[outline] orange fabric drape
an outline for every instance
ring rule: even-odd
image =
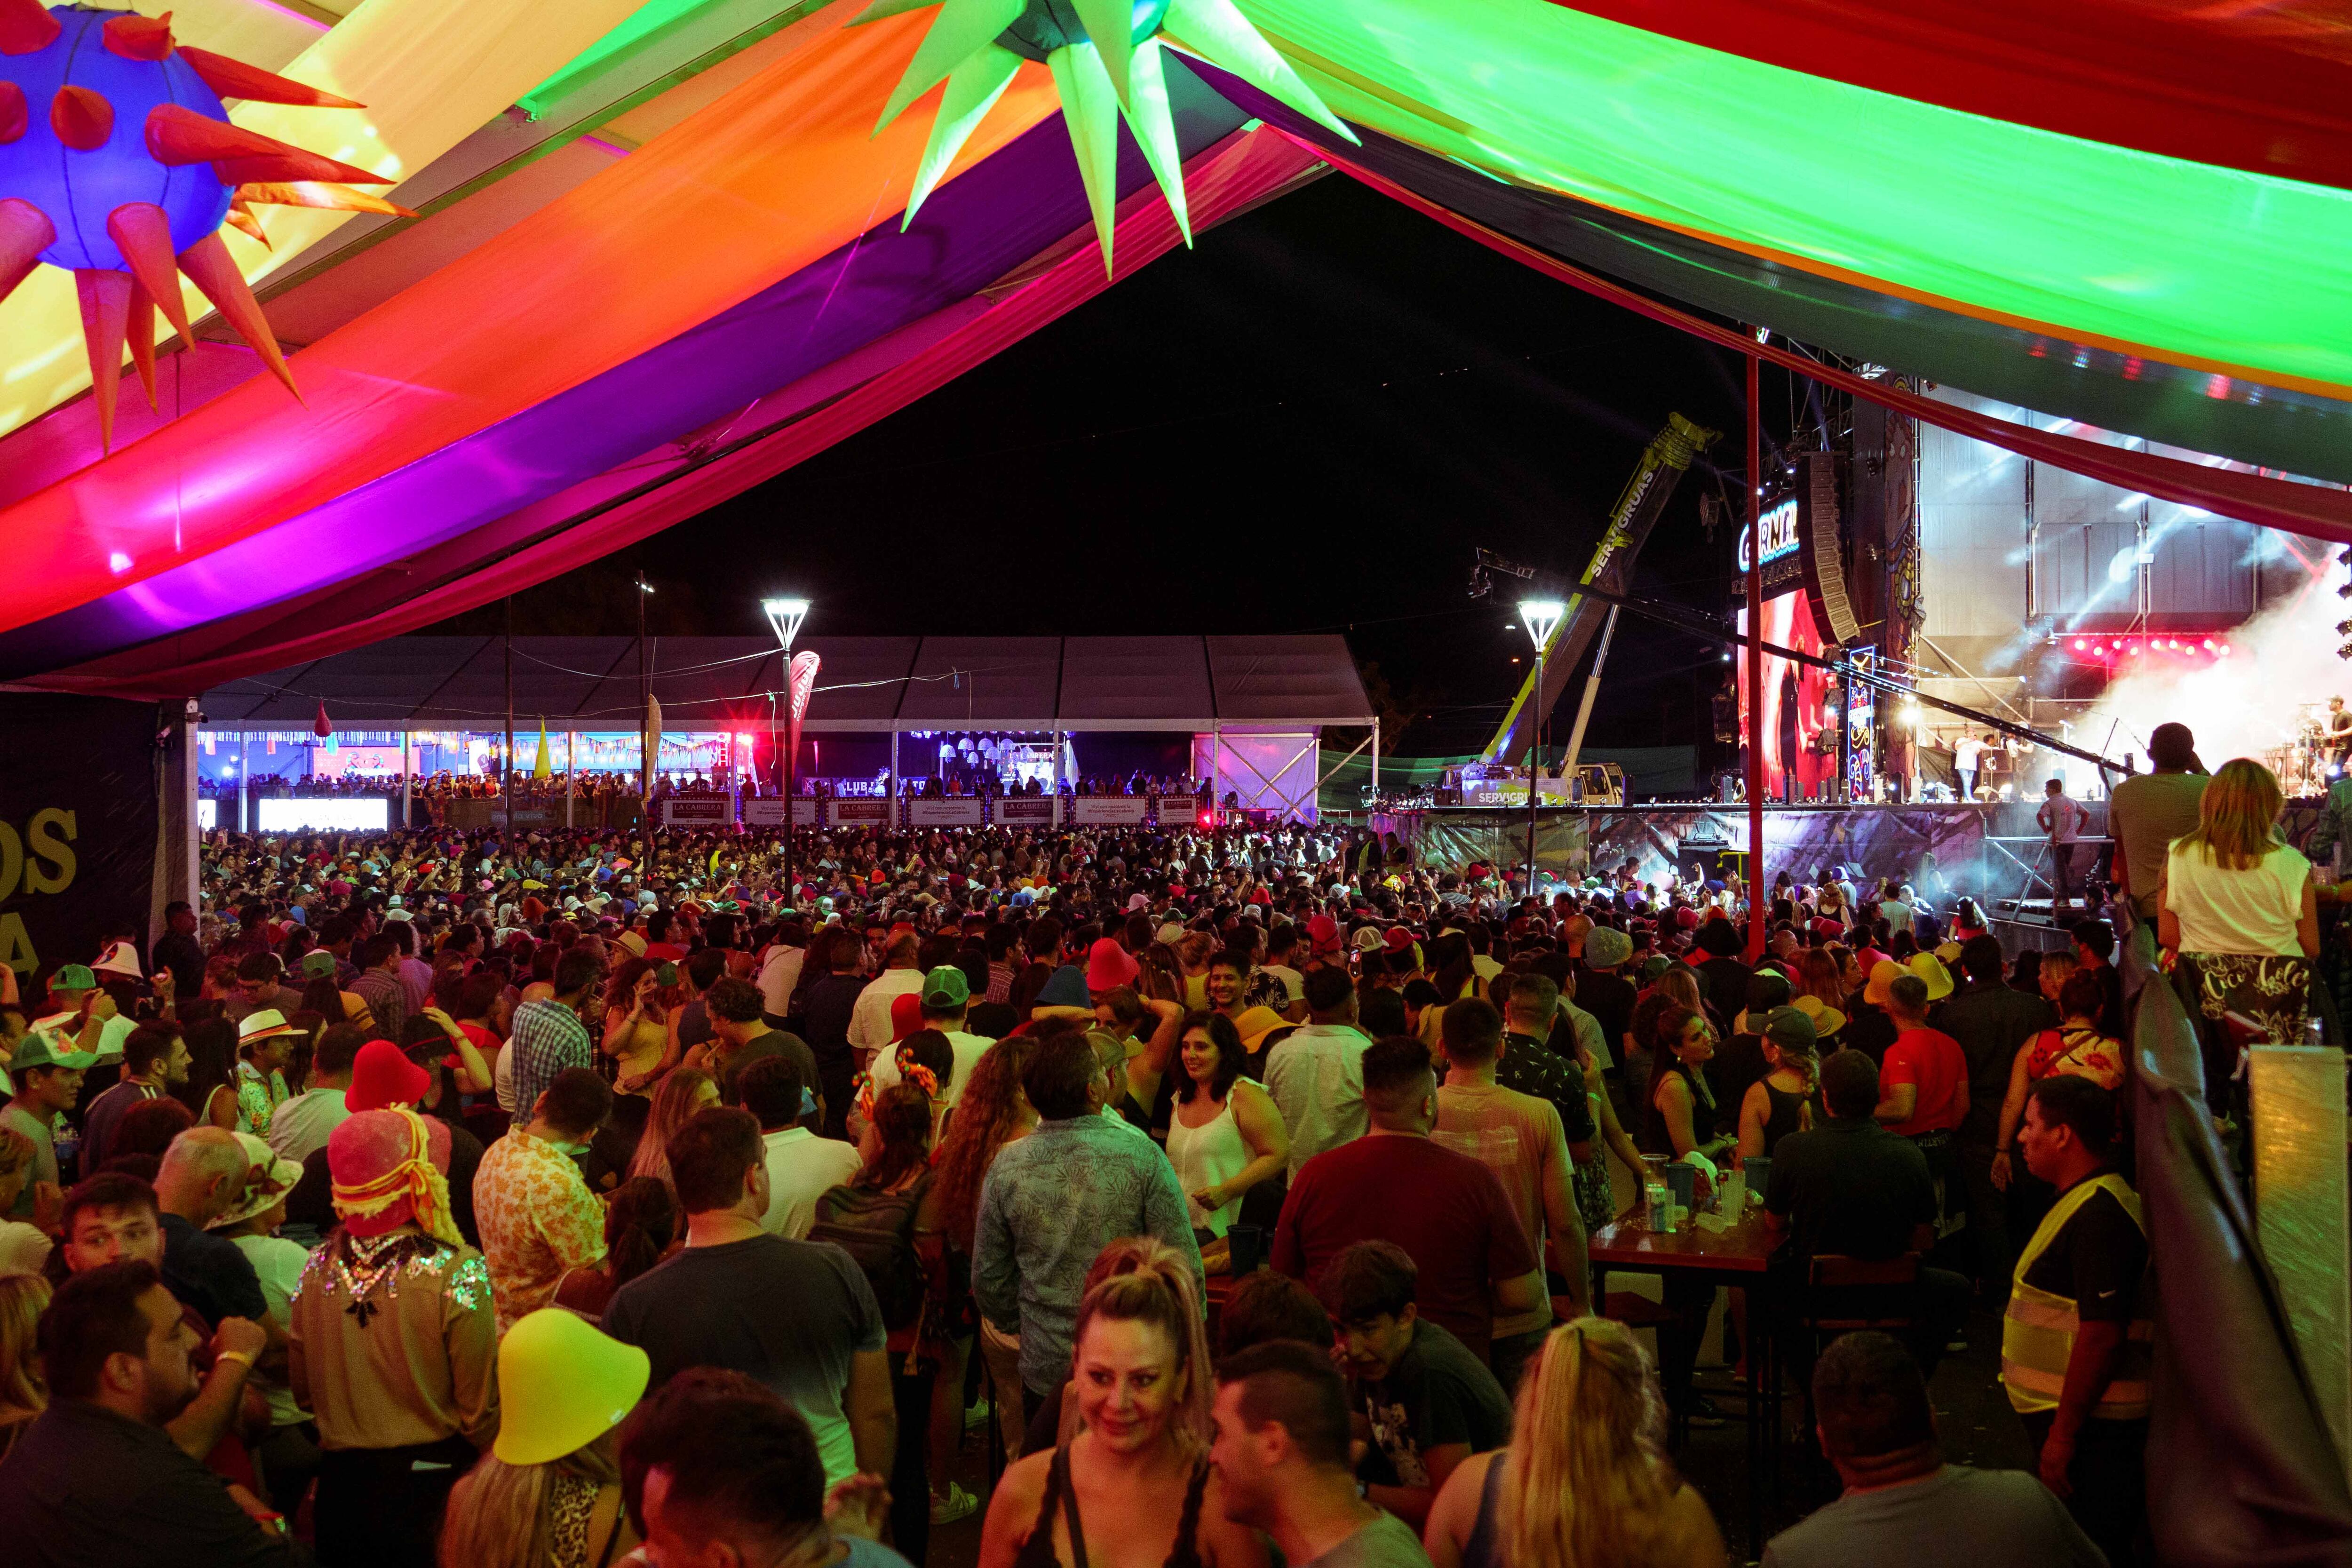
[[[480,247],[312,345],[294,361],[308,405],[297,405],[275,384],[254,382],[0,514],[15,570],[0,627],[20,626],[124,587],[307,510],[653,348],[813,262],[903,207],[929,128],[926,114],[907,115],[877,138],[870,128],[930,18],[912,14],[830,35],[770,68],[704,110]],[[1027,67],[957,161],[969,167],[1057,110],[1049,75]]]
[[[41,678],[45,688],[120,696],[147,696],[194,690],[405,633],[538,583],[645,537],[762,482],[907,405],[1110,287],[1088,230],[1079,230],[1072,245],[1020,284],[951,307],[904,331],[911,353],[892,354],[887,341],[874,347],[887,365],[838,396],[831,368],[809,378],[811,399],[824,405],[773,435],[698,468],[686,457],[671,459],[691,472],[571,529],[505,556],[474,574],[362,619],[305,611],[281,619],[274,636],[247,637],[231,651],[191,660],[173,654],[172,640]],[[1192,159],[1184,169],[1194,230],[1197,234],[1288,190],[1321,168],[1321,154],[1270,130],[1238,132]],[[1158,188],[1148,186],[1120,204],[1116,238],[1117,277],[1122,279],[1181,242]],[[593,504],[601,479],[492,524],[450,547],[484,555],[505,542],[495,536],[519,519],[524,537],[548,525],[568,499],[573,510]],[[641,461],[628,466],[634,483],[655,479],[660,470]],[[775,400],[788,406],[798,400],[787,388]]]

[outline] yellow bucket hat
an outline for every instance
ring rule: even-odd
[[[646,1352],[614,1341],[568,1310],[544,1307],[516,1321],[499,1345],[498,1369],[501,1425],[492,1451],[500,1461],[515,1466],[550,1463],[582,1448],[620,1423],[641,1398],[649,1380],[650,1363]]]

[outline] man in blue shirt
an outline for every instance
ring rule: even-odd
[[[1044,1028],[1023,1075],[1023,1087],[1041,1120],[1034,1131],[1000,1151],[981,1191],[973,1274],[974,1295],[991,1323],[1021,1341],[1020,1366],[1029,1415],[1069,1372],[1075,1319],[1087,1272],[1105,1245],[1126,1237],[1153,1236],[1189,1258],[1200,1288],[1206,1284],[1181,1186],[1160,1146],[1100,1115],[1104,1089],[1093,1047],[1076,1026],[1056,1023]]]

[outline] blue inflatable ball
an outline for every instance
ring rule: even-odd
[[[108,19],[126,13],[73,5],[52,10],[63,31],[47,47],[28,55],[0,56],[0,80],[13,81],[26,94],[28,125],[21,138],[0,146],[0,196],[26,199],[51,219],[58,237],[40,259],[63,268],[127,269],[106,228],[112,210],[127,203],[152,203],[167,215],[175,255],[220,228],[234,194],[205,163],[168,167],[149,154],[144,137],[146,117],[157,105],[174,102],[212,119],[227,120],[220,100],[177,55],[159,62],[125,58],[106,48],[101,29]],[[63,146],[50,126],[50,106],[58,89],[71,84],[103,96],[114,110],[111,133],[103,146],[86,152]]]

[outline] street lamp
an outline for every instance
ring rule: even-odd
[[[761,606],[782,649],[783,698],[788,720],[792,697],[792,658],[793,642],[811,608],[810,601],[800,596],[763,599]],[[795,906],[793,868],[794,797],[794,746],[788,738],[779,750],[782,759],[783,828],[783,864],[786,900]],[[775,718],[772,700],[772,745],[775,745]],[[787,723],[784,731],[789,738],[793,728]]]
[[[1528,892],[1530,899],[1537,895],[1537,808],[1539,797],[1540,749],[1545,709],[1546,655],[1549,642],[1565,614],[1566,605],[1558,601],[1523,601],[1519,606],[1520,618],[1533,640],[1536,658],[1536,676],[1529,718],[1530,743],[1528,772],[1529,794],[1527,863]]]

